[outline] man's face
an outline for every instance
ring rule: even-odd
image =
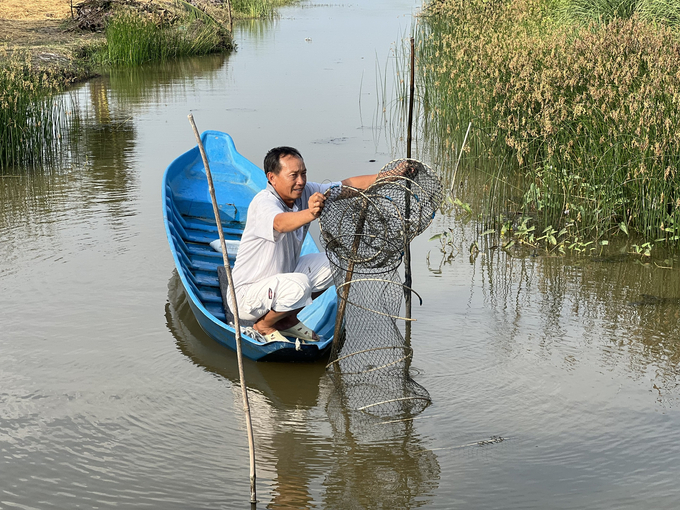
[[[296,199],[300,198],[307,182],[307,171],[303,160],[292,155],[285,155],[280,158],[281,169],[278,175],[268,172],[267,178],[279,195],[289,207],[292,207]]]

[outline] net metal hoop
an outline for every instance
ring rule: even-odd
[[[395,402],[413,400],[420,400],[431,401],[430,397],[415,396],[410,397],[404,397],[393,399],[366,405],[361,407],[356,410],[361,411],[365,411],[366,409]]]
[[[345,261],[348,265],[352,263],[357,264],[367,264],[379,258],[379,256],[385,253],[385,245],[388,244],[387,238],[378,236],[374,234],[350,234],[337,237],[333,237],[332,234],[327,234],[326,240],[330,246],[332,242],[340,243],[339,239],[350,237],[355,239],[360,238],[366,238],[370,239],[383,240],[383,248],[379,250],[374,250],[375,254],[369,257],[358,259],[360,258],[351,258],[341,255],[337,252],[333,252],[334,257],[328,257],[333,264],[344,270],[346,268],[336,262],[336,261]],[[401,254],[392,265],[397,268],[400,264]],[[389,265],[382,268],[386,272],[392,269]],[[328,237],[332,239],[332,241],[328,241]]]
[[[402,350],[407,353],[403,357],[388,363],[362,371],[352,372],[344,372],[340,369],[339,373],[343,375],[355,375],[366,374],[392,366],[399,363],[404,360],[411,359],[413,354],[413,349],[409,347],[388,346],[390,347],[378,347],[355,352],[344,356],[333,361],[327,364],[327,369],[345,359],[350,359],[351,357],[370,352],[389,349],[394,350]]]
[[[369,279],[357,279],[350,282],[346,282],[337,287],[338,295],[339,298],[356,307],[376,314],[385,316],[400,320],[416,322],[418,320],[413,318],[408,318],[386,313],[357,304],[341,296],[339,292],[341,288],[361,282],[370,282],[375,281],[388,283],[396,285],[402,288],[410,289],[419,299],[422,306],[422,297],[413,289],[400,283],[390,280],[374,278]]]

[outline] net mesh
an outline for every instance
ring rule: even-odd
[[[328,367],[329,373],[347,406],[382,419],[409,416],[419,413],[431,402],[427,390],[411,379],[409,372],[413,351],[397,324],[397,320],[411,320],[399,314],[406,294],[398,271],[406,245],[429,226],[442,200],[442,185],[430,167],[414,159],[400,159],[390,163],[381,170],[375,183],[363,191],[345,186],[330,188],[320,221],[321,236],[330,262],[338,295],[338,311],[334,342]]]

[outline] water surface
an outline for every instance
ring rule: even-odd
[[[186,114],[193,113],[200,130],[217,129],[231,133],[240,152],[258,164],[271,146],[286,144],[300,148],[313,179],[320,181],[376,171],[395,155],[375,123],[380,68],[390,57],[391,47],[408,31],[417,2],[361,0],[352,4],[304,4],[283,10],[280,20],[239,27],[236,53],[113,73],[82,85],[73,93],[82,119],[79,150],[74,163],[43,171],[18,171],[0,180],[0,508],[242,508],[249,498],[247,448],[234,355],[207,339],[193,318],[176,275],[163,230],[160,185],[164,169],[175,156],[195,145]],[[322,365],[246,364],[257,447],[259,507],[268,508],[675,508],[680,494],[675,479],[680,467],[680,416],[678,412],[680,293],[677,271],[642,264],[633,256],[590,259],[535,256],[510,257],[500,250],[485,249],[472,261],[467,250],[475,238],[475,225],[453,214],[442,214],[413,246],[414,284],[425,304],[414,309],[412,376],[430,392],[433,402],[416,420],[364,428],[347,420]],[[455,232],[454,258],[442,262],[437,243],[427,238],[449,226]],[[477,443],[501,436],[506,440],[478,447]]]

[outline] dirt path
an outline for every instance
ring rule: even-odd
[[[34,48],[38,51],[59,50],[59,49],[71,51],[89,42],[93,42],[104,37],[100,34],[85,32],[72,28],[68,20],[50,19],[38,20],[22,19],[8,19],[0,18],[0,45],[9,49],[16,48]]]

